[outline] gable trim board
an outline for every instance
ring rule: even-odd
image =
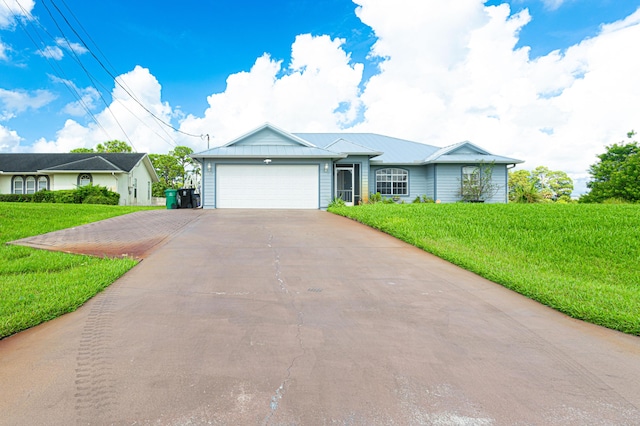
[[[409,203],[417,197],[425,195],[443,202],[459,202],[458,194],[463,166],[494,163],[494,181],[502,189],[487,202],[507,203],[507,169],[523,161],[517,159],[493,154],[467,141],[441,148],[416,142],[370,133],[289,133],[267,123],[224,145],[195,154],[191,157],[201,164],[203,172],[201,194],[204,208],[316,208],[325,209],[336,195],[335,170],[337,165],[357,165],[358,172],[353,191],[359,188],[362,201],[366,201],[370,193],[376,193],[376,170],[388,168],[399,168],[407,171],[407,193],[397,198]],[[267,174],[276,171],[282,175],[277,178]]]

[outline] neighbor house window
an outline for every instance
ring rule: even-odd
[[[92,182],[92,178],[90,174],[80,174],[78,178],[78,186],[80,187],[90,185]]]
[[[18,176],[16,176],[15,178],[14,176],[13,187],[13,193],[16,194],[22,194],[24,193],[24,189],[23,184],[24,186],[24,181],[22,177]]]
[[[46,190],[48,186],[48,180],[46,176],[39,176],[37,182],[37,191],[39,191]]]
[[[26,185],[26,189],[25,193],[28,194],[32,194],[36,192],[36,181],[35,177],[31,176],[28,176],[25,181]]]
[[[393,168],[388,168],[384,169],[376,170],[376,191],[382,195],[400,196],[404,195],[408,195],[408,171],[403,169]]]

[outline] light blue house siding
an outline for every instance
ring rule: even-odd
[[[430,198],[434,200],[436,199],[435,194],[435,178],[436,174],[435,173],[436,165],[430,164],[425,166],[426,178],[426,188],[425,195]]]
[[[202,190],[203,208],[217,208],[216,203],[216,176],[217,166],[221,164],[230,165],[258,165],[264,167],[269,167],[272,165],[317,165],[319,176],[319,205],[320,209],[326,209],[332,198],[333,188],[333,174],[331,170],[332,159],[273,159],[269,165],[264,164],[263,159],[204,159],[202,183]],[[328,171],[325,173],[325,164],[328,164]]]
[[[462,170],[463,166],[472,166],[475,164],[437,164],[437,178],[434,185],[435,191],[435,195],[433,198],[443,203],[450,203],[460,201],[459,193],[461,188]],[[491,198],[484,201],[487,203],[507,203],[506,192],[506,187],[507,169],[505,164],[495,164],[493,170],[492,177],[492,181],[498,188],[497,193]]]
[[[369,193],[374,194],[377,192],[376,185],[376,171],[389,168],[400,169],[408,171],[409,176],[408,187],[408,195],[404,196],[400,196],[400,199],[406,203],[411,202],[417,197],[421,197],[425,195],[429,196],[429,189],[427,183],[428,182],[427,177],[429,173],[429,166],[383,165],[372,165],[370,169],[369,182],[370,180]]]

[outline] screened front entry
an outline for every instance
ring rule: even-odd
[[[354,172],[353,167],[341,167],[335,169],[335,189],[336,197],[342,199],[346,205],[352,206],[354,203]]]

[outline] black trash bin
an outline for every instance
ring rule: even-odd
[[[193,194],[194,190],[193,188],[180,188],[178,191],[178,208],[193,208],[194,206]]]

